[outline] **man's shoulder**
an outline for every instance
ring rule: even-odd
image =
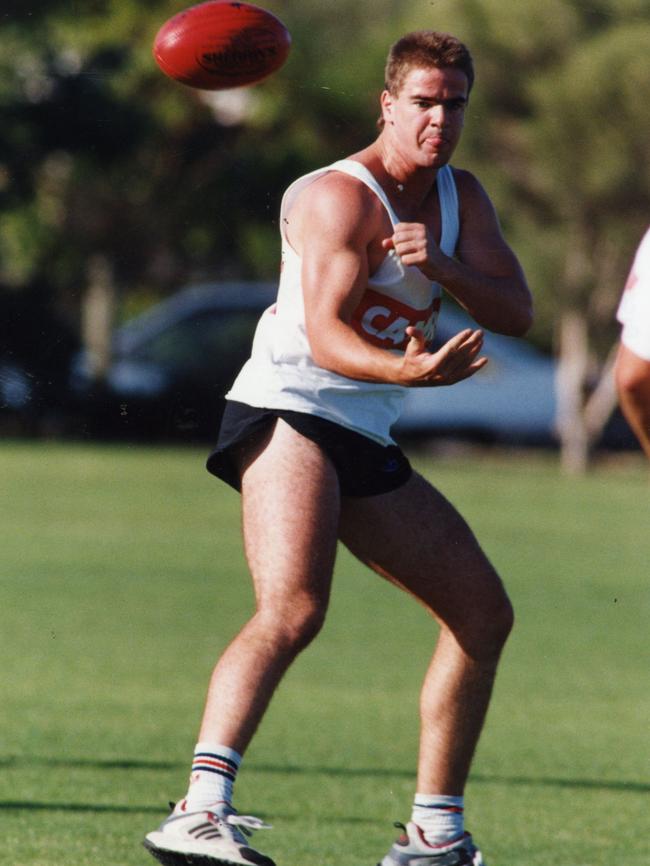
[[[327,206],[339,206],[346,209],[350,207],[368,212],[381,208],[381,202],[365,183],[358,178],[344,172],[333,169],[325,171],[310,184],[301,191],[301,197],[310,203]]]
[[[477,177],[469,170],[453,166],[449,166],[452,173],[459,197],[468,198],[482,197],[487,195],[486,191]]]
[[[298,193],[293,207],[294,217],[314,219],[322,225],[338,224],[341,230],[362,229],[364,234],[378,230],[382,216],[383,207],[377,196],[359,179],[336,170],[332,170],[323,173]]]
[[[452,169],[457,191],[461,224],[466,230],[474,228],[479,229],[483,226],[491,226],[496,217],[494,206],[489,195],[480,181],[472,172],[454,167]]]

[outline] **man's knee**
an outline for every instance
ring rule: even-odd
[[[492,642],[496,651],[500,653],[504,646],[513,628],[515,619],[514,610],[512,603],[505,592],[494,615],[494,620],[492,626]]]
[[[491,662],[497,661],[500,656],[514,625],[514,610],[512,604],[504,590],[481,610],[476,611],[461,627],[456,634],[456,638],[466,653],[476,661]]]
[[[295,599],[288,605],[258,612],[256,618],[266,640],[276,647],[278,651],[294,656],[307,647],[318,634],[324,624],[327,605],[314,599],[302,600]]]
[[[284,633],[294,651],[299,652],[311,643],[321,630],[325,620],[326,611],[325,606],[314,602],[313,604],[302,606],[287,617],[284,623]]]

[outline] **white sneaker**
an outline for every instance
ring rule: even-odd
[[[249,846],[247,838],[252,830],[265,829],[271,827],[259,819],[249,816],[238,815],[233,808],[221,803],[215,805],[214,809],[187,813],[184,809],[185,801],[181,801],[157,830],[147,834],[143,844],[158,861],[166,866],[233,866],[275,866],[274,861]]]
[[[402,824],[395,824],[403,831],[401,836],[396,840],[388,854],[384,857],[378,866],[486,866],[480,851],[473,843],[471,835],[467,833],[455,841],[440,845],[432,845],[425,840],[424,835],[420,828],[410,821],[406,826]]]

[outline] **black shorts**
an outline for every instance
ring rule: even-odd
[[[274,424],[277,418],[281,418],[301,435],[317,444],[333,463],[337,473],[342,495],[357,497],[371,496],[389,492],[403,485],[413,473],[409,461],[396,445],[382,446],[367,437],[321,417],[288,410],[259,408],[233,401],[227,401],[219,432],[217,444],[207,460],[207,470],[240,491],[239,469],[235,454],[237,447],[254,438]]]

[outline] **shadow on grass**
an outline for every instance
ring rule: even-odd
[[[612,791],[635,793],[650,793],[650,782],[547,777],[491,775],[490,774],[471,774],[470,781],[476,784],[495,784],[511,786]],[[33,756],[28,758],[9,757],[0,759],[0,767],[7,769],[35,766],[60,767],[71,769],[169,771],[186,769],[186,762],[107,759],[52,758]],[[394,779],[415,779],[415,771],[392,768],[273,765],[247,764],[247,770],[253,773],[285,775],[323,775],[332,777]],[[160,811],[154,807],[88,806],[81,804],[78,808],[102,811]],[[0,808],[36,808],[27,804],[18,804],[0,801]],[[52,804],[50,808],[76,808],[70,803],[69,807]],[[47,808],[47,804],[41,804],[41,808]]]
[[[473,774],[469,777],[471,782],[479,784],[498,784],[512,786],[521,786],[610,791],[615,791],[633,793],[650,793],[650,783],[627,781],[584,779],[545,778],[497,776]]]
[[[111,813],[134,814],[142,813],[164,815],[166,811],[164,807],[147,805],[139,806],[131,806],[115,804],[64,803],[51,803],[35,801],[0,801],[0,810],[13,811],[57,811],[79,813]]]
[[[109,770],[113,769],[138,770],[159,770],[164,771],[182,769],[189,765],[185,762],[153,761],[122,759],[108,759],[104,760],[76,758],[53,758],[34,756],[28,757],[8,757],[0,759],[0,768],[27,767],[33,766],[62,767],[72,769],[96,769]]]
[[[90,814],[156,814],[159,818],[167,815],[169,811],[159,807],[147,805],[139,806],[128,806],[115,804],[57,803],[52,803],[21,801],[0,801],[0,811],[25,811],[58,812]],[[329,821],[339,824],[366,825],[368,826],[385,823],[374,819],[348,815],[321,815],[313,819],[319,822]],[[286,814],[273,812],[273,816],[259,813],[260,819],[287,822],[305,822],[305,817],[302,813]]]
[[[503,776],[499,775],[471,774],[470,781],[477,784],[501,784],[511,786],[519,786],[569,788],[611,791],[625,791],[635,793],[650,793],[650,782],[645,782],[587,779],[569,779],[550,777]],[[333,776],[396,779],[415,779],[415,770],[405,770],[390,768],[319,767],[306,767],[262,765],[252,764],[246,767],[251,772],[282,774],[308,774]]]

